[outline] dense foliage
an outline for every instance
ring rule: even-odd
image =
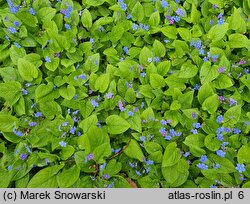
[[[249,141],[250,119],[250,82],[249,65],[250,49],[249,30],[250,0],[91,0],[74,1],[69,0],[0,0],[0,183],[0,187],[153,187],[250,187],[250,146]]]

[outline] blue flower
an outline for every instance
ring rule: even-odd
[[[233,128],[234,134],[238,134],[241,133],[241,130],[237,128],[235,128],[234,129]]]
[[[134,30],[137,30],[138,29],[138,25],[134,23],[132,26],[133,31]]]
[[[144,161],[147,163],[145,164],[149,166],[152,165],[154,162],[152,160]]]
[[[150,63],[152,62],[152,58],[150,56],[150,59],[149,57],[147,61]]]
[[[221,18],[222,19],[218,19],[217,23],[220,25],[224,24],[224,20]]]
[[[146,137],[144,136],[140,136],[140,141],[145,142],[146,141]]]
[[[245,165],[243,164],[237,164],[236,168],[235,169],[240,173],[244,172],[245,170]]]
[[[208,168],[208,166],[207,165],[203,163],[198,163],[200,164],[195,165],[202,170],[207,170]]]
[[[217,150],[216,153],[217,155],[221,157],[225,157],[226,152],[225,152],[221,150]]]
[[[10,26],[9,28],[8,26],[8,31],[13,34],[17,33],[17,32],[16,28]]]
[[[179,7],[176,11],[176,14],[183,17],[184,15],[184,10],[180,8]]]
[[[161,60],[160,59],[159,57],[154,57],[154,62],[157,63]]]
[[[193,127],[197,129],[201,128],[202,127],[200,123],[193,123]]]
[[[30,121],[29,126],[34,127],[32,126],[36,126],[37,123],[35,122],[31,122]]]
[[[195,84],[194,89],[195,90],[199,90],[200,86],[199,84]]]
[[[95,99],[91,99],[91,101],[90,102],[93,107],[96,108],[99,106],[98,101],[97,103]]]
[[[30,8],[29,11],[31,15],[35,15],[36,13],[34,9],[32,8]]]
[[[27,157],[27,155],[28,154],[24,153],[20,155],[20,160],[25,160]]]
[[[130,111],[128,111],[128,115],[130,116],[134,116],[134,112]]]
[[[206,155],[202,155],[200,159],[200,163],[201,162],[203,163],[207,161],[207,156]]]
[[[199,53],[200,55],[204,55],[204,49],[199,49]]]
[[[89,42],[93,44],[94,43],[94,39],[92,38],[91,37]]]
[[[14,23],[13,21],[14,26],[19,27],[20,23],[19,22],[15,20]]]
[[[14,42],[14,45],[19,49],[22,47],[16,42]]]
[[[148,25],[144,25],[143,28],[144,30],[148,31],[149,30],[149,26]]]
[[[9,8],[10,12],[13,13],[17,13],[19,11],[19,7],[14,5],[11,0],[7,0],[7,1]]]
[[[61,147],[66,147],[66,142],[62,141],[60,141],[59,144]]]
[[[127,8],[127,6],[124,2],[120,2],[120,7],[124,12]]]
[[[220,168],[220,164],[216,163],[218,164],[215,164],[214,169],[219,169]]]
[[[87,160],[89,161],[93,159],[94,157],[95,156],[91,153],[87,155]]]
[[[237,105],[237,101],[232,98],[229,99],[230,106],[233,106],[234,104]]]
[[[220,133],[217,134],[217,139],[221,141],[225,140],[224,139],[223,135]]]
[[[109,179],[110,177],[110,175],[106,173],[106,174],[103,175],[104,180],[105,179]]]
[[[105,163],[101,165],[100,166],[100,170],[104,170],[107,164]]]
[[[49,63],[51,62],[51,58],[47,56],[46,55],[45,60],[48,64]]]
[[[13,128],[13,132],[16,136],[21,137],[23,136],[23,133],[19,131],[16,130],[16,128]]]
[[[172,18],[175,22],[179,22],[180,20],[180,16],[172,16]]]
[[[198,133],[197,129],[191,129],[190,132],[194,134],[198,134]]]
[[[28,91],[26,89],[22,88],[22,95],[27,95],[28,93]]]
[[[42,112],[38,112],[34,114],[35,117],[39,117],[42,116]]]
[[[124,53],[128,55],[129,53],[128,47],[124,46],[123,49],[123,51],[126,52]]]
[[[164,8],[168,7],[169,4],[167,4],[169,3],[164,0],[161,0],[160,2],[162,7]]]
[[[188,157],[190,154],[190,152],[186,152],[182,155],[185,157]]]
[[[196,49],[200,49],[202,45],[201,40],[197,40],[194,46]]]
[[[69,24],[64,24],[65,28],[68,30],[72,29],[71,28]]]
[[[146,75],[145,71],[144,73],[143,71],[141,74],[140,72],[140,77],[144,78]]]
[[[70,128],[70,132],[71,134],[75,134],[76,130],[76,127],[74,126]]]
[[[222,115],[219,115],[216,120],[217,123],[221,124],[223,122],[224,118]]]

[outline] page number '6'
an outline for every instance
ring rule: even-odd
[[[243,199],[244,197],[244,192],[243,191],[239,191],[238,193],[238,197],[239,199]]]

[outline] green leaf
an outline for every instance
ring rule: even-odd
[[[19,119],[15,117],[10,115],[4,114],[1,113],[0,116],[0,131],[5,132],[12,132],[15,125],[16,124],[19,122]]]
[[[86,0],[86,4],[89,6],[93,6],[94,7],[102,5],[105,1],[106,0]]]
[[[223,38],[226,34],[228,30],[229,24],[227,23],[223,23],[225,24],[219,25],[220,24],[215,25],[209,30],[208,34],[208,38],[212,40],[212,42],[216,42],[222,39],[223,39]]]
[[[229,22],[229,27],[230,29],[238,31],[240,33],[245,33],[246,31],[246,23],[244,19],[242,18],[241,13],[241,9],[236,9],[234,6],[234,11],[232,15],[228,18],[230,19]]]
[[[94,114],[90,116],[80,122],[79,127],[83,129],[84,132],[87,132],[91,126],[96,126],[96,125],[98,121],[98,119],[96,115]]]
[[[21,84],[19,82],[15,81],[8,81],[10,82],[0,83],[0,97],[3,97],[9,105],[13,105],[18,101],[21,96]]]
[[[65,146],[67,147],[62,148],[62,151],[60,153],[60,157],[62,160],[66,160],[70,158],[74,153],[75,152],[75,148],[73,146],[69,145]]]
[[[28,184],[27,188],[57,188],[58,186],[56,175],[57,175],[58,171],[64,167],[64,164],[59,164],[61,165],[57,165],[50,167],[45,168],[39,171],[33,176]]]
[[[133,88],[128,88],[125,94],[125,98],[124,99],[129,103],[134,103],[136,100],[136,96],[135,92]]]
[[[107,74],[103,74],[98,77],[95,82],[95,89],[101,91],[99,92],[104,93],[107,89],[109,85],[110,79],[110,75],[106,73]]]
[[[131,140],[128,146],[124,151],[124,152],[128,157],[136,159],[142,162],[144,157],[143,153],[140,146],[137,142],[136,140],[132,139]]]
[[[191,12],[191,22],[194,24],[198,24],[199,23],[201,14],[200,13],[197,9],[195,4],[193,2]]]
[[[200,70],[200,76],[201,84],[207,83],[212,81],[218,77],[219,75],[218,68],[219,67],[215,65],[211,66],[211,62],[204,62]]]
[[[103,163],[105,162],[104,157],[106,157],[110,156],[112,151],[111,152],[111,147],[109,142],[105,142],[107,143],[104,143],[95,148],[94,152],[93,150],[94,160],[98,163]]]
[[[54,83],[50,82],[46,85],[47,84],[41,84],[36,88],[35,93],[35,97],[37,101],[38,102],[49,101],[53,99],[55,95],[53,91],[53,84]]]
[[[210,96],[206,99],[205,100],[202,104],[202,108],[203,110],[207,110],[209,114],[210,113],[211,114],[216,112],[220,104],[219,99],[218,101],[218,96],[219,95],[215,94],[211,96]]]
[[[167,37],[171,39],[176,39],[177,38],[177,34],[178,32],[176,28],[172,26],[166,26],[161,29],[161,30],[163,34]]]
[[[198,99],[201,105],[204,101],[205,101],[205,99],[214,94],[214,92],[210,84],[211,83],[204,83],[200,88],[198,92]]]
[[[153,49],[155,56],[161,57],[165,57],[164,56],[166,52],[165,46],[159,41],[157,40],[155,40],[153,44]]]
[[[108,132],[111,134],[120,134],[126,131],[130,128],[130,124],[124,119],[121,117],[117,115],[111,115],[106,118],[107,129],[108,127]]]
[[[239,105],[232,107],[227,110],[224,115],[224,123],[225,127],[232,127],[233,125],[237,124],[240,118],[241,114],[241,106]]]
[[[57,181],[60,188],[67,188],[73,185],[78,179],[80,175],[80,168],[78,166],[74,165],[72,166],[68,169],[64,168],[62,172],[60,172],[57,176]]]
[[[223,75],[219,75],[215,81],[213,81],[214,87],[218,89],[225,89],[233,86],[233,80],[231,78],[226,75],[222,74]]]
[[[201,134],[193,134],[191,135],[190,135],[186,137],[184,142],[183,143],[188,146],[189,146],[191,154],[197,157],[199,157],[207,152],[200,147],[203,147],[204,145],[204,140],[205,136]]]
[[[51,62],[45,62],[45,67],[49,70],[53,72],[58,68],[60,60],[58,59],[60,58],[53,58],[55,57],[51,58]]]
[[[171,62],[169,61],[162,61],[164,62],[160,62],[157,66],[157,70],[158,74],[160,74],[162,76],[166,76],[171,66]]]
[[[84,27],[88,28],[87,29],[91,28],[92,24],[92,18],[91,14],[87,8],[85,8],[83,12],[81,17],[81,21]]]
[[[189,29],[180,27],[181,28],[177,28],[177,30],[182,39],[186,41],[190,41],[191,39],[191,31]]]
[[[43,21],[49,21],[54,17],[56,13],[56,9],[55,9],[51,7],[44,7],[40,9],[37,13],[38,17]]]
[[[32,64],[32,63],[28,61],[23,58],[20,58],[18,61],[18,70],[22,78],[27,81],[30,82],[34,79],[38,77],[38,71],[34,64]]]
[[[172,143],[169,143],[165,150],[163,157],[162,163],[162,167],[167,167],[175,165],[180,160],[181,156],[180,151],[177,147],[177,144],[174,142],[170,142]]]
[[[149,21],[148,25],[149,23],[149,26],[158,26],[160,22],[160,16],[159,11],[157,11],[153,12],[150,16]]]
[[[250,41],[246,36],[242,34],[236,33],[237,34],[233,34],[229,35],[229,41],[228,41],[230,48],[241,48],[246,47],[249,51],[250,49]]]
[[[194,77],[197,73],[198,72],[198,68],[194,65],[190,63],[192,62],[188,62],[183,64],[179,73],[179,77],[182,78],[190,78]]]
[[[153,73],[151,73],[150,76],[150,85],[153,86],[151,87],[155,89],[165,87],[165,83],[164,79],[161,75]]]
[[[70,85],[60,87],[59,92],[62,97],[68,100],[71,100],[74,96],[76,92],[75,87],[73,85],[69,84]]]
[[[149,58],[153,58],[153,55],[150,49],[146,47],[143,47],[140,52],[139,59],[140,64],[145,65],[145,64],[149,64],[148,59]]]
[[[250,152],[250,144],[245,144],[247,145],[243,145],[239,150],[237,156],[238,163],[242,164],[245,163],[250,163],[250,156],[249,158]]]
[[[140,2],[138,1],[134,6],[131,12],[132,17],[133,15],[133,20],[137,20],[138,22],[142,22],[142,21],[144,18],[144,9]]]
[[[111,31],[110,36],[110,41],[114,43],[117,43],[122,37],[124,32],[124,28],[123,28],[122,24],[117,24],[119,25],[114,26]]]
[[[141,118],[140,117],[138,114],[135,114],[134,116],[128,119],[128,121],[131,126],[130,128],[140,133],[142,132]]]
[[[209,150],[213,151],[217,151],[216,150],[220,149],[221,142],[216,138],[214,134],[210,134],[206,136],[204,142],[205,148],[206,146]]]

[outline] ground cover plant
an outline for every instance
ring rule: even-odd
[[[249,65],[250,49],[249,30],[250,0],[84,0],[80,1],[64,0],[0,0],[0,172],[0,187],[73,187],[77,188],[108,187],[137,187],[141,188],[196,187],[206,188],[213,187],[250,187],[250,148],[249,141],[250,119],[250,82]]]

